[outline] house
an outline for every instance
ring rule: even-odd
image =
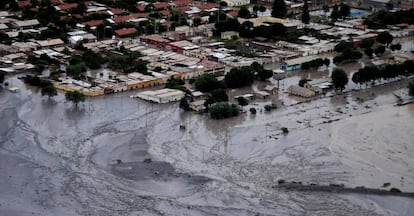
[[[231,7],[240,6],[246,5],[250,4],[250,0],[222,0],[227,3],[227,5]]]
[[[125,28],[117,30],[114,31],[114,35],[119,38],[124,37],[131,36],[137,33],[137,32],[136,28]]]
[[[298,85],[291,85],[287,90],[289,94],[302,97],[309,98],[307,97],[312,97],[316,95],[316,93],[310,89],[302,87]]]
[[[180,100],[184,97],[185,93],[179,90],[165,88],[167,89],[163,89],[152,91],[146,91],[138,93],[135,97],[152,102],[159,103],[164,103],[175,102]]]
[[[204,104],[205,104],[205,100],[196,100],[198,101],[191,102],[189,106],[192,110],[197,112],[201,112],[205,111],[206,108]]]
[[[288,71],[299,70],[301,69],[302,63],[309,62],[318,58],[319,58],[318,56],[314,55],[312,56],[306,56],[293,59],[287,60],[281,63],[281,69],[284,70]]]
[[[40,25],[39,21],[37,19],[33,19],[31,20],[27,20],[14,22],[13,25],[15,28],[22,29],[32,28],[37,26]]]
[[[58,38],[56,39],[51,39],[39,41],[35,41],[43,48],[47,48],[54,47],[61,45],[65,44],[63,43],[65,42]]]
[[[392,8],[392,0],[362,0],[358,1],[347,1],[349,2],[351,7],[356,7],[364,9],[374,11],[372,12],[383,10],[387,10]],[[402,1],[399,2],[401,2],[408,1],[406,0]]]
[[[167,43],[171,42],[171,41],[158,34],[151,34],[153,35],[148,35],[140,37],[140,42],[141,42],[154,45],[158,47],[164,48]]]
[[[194,44],[191,42],[184,40],[180,41],[172,42],[166,45],[165,48],[166,49],[170,51],[176,52],[178,53],[182,53],[185,51],[191,50],[199,48],[199,46]]]
[[[277,92],[277,87],[272,85],[267,85],[263,90],[273,95]]]
[[[225,39],[229,40],[233,39],[233,37],[239,38],[237,37],[239,37],[239,33],[235,31],[224,31],[226,32],[221,32],[221,39]]]
[[[66,4],[62,4],[54,7],[58,11],[65,11],[76,8],[78,7],[78,3],[70,3]]]

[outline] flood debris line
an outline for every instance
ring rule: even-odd
[[[312,191],[316,192],[318,191],[322,192],[339,193],[356,193],[360,194],[383,195],[387,195],[407,197],[414,199],[414,192],[403,192],[396,188],[391,188],[390,190],[370,188],[367,188],[363,186],[358,186],[354,188],[346,187],[342,184],[337,184],[321,185],[312,183],[308,184],[302,184],[302,182],[297,182],[293,181],[291,182],[287,182],[283,180],[279,180],[277,185],[272,186],[272,188],[276,188],[288,190],[303,191]]]

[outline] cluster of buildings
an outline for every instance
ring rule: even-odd
[[[272,42],[259,36],[251,40],[240,42],[236,48],[227,47],[225,41],[239,38],[239,33],[235,31],[221,32],[220,39],[212,37],[215,29],[214,23],[209,23],[209,16],[214,12],[221,10],[230,18],[237,18],[240,24],[247,21],[252,23],[253,27],[266,26],[272,23],[280,23],[286,27],[287,32],[294,32],[304,28],[304,24],[298,20],[274,18],[266,15],[248,19],[238,18],[238,6],[250,4],[250,1],[240,0],[225,0],[228,6],[224,7],[216,3],[208,3],[190,0],[180,0],[150,3],[142,1],[133,6],[133,12],[129,9],[112,8],[97,2],[85,2],[85,14],[70,14],[79,7],[79,3],[69,3],[59,0],[51,0],[53,6],[63,20],[75,18],[81,21],[69,32],[63,32],[68,40],[55,37],[41,40],[33,38],[23,41],[17,39],[27,32],[36,37],[49,28],[44,26],[36,19],[18,20],[16,14],[6,11],[0,11],[0,32],[13,40],[8,44],[0,44],[0,72],[10,73],[32,70],[35,66],[27,62],[28,54],[40,57],[45,55],[61,63],[63,69],[72,55],[78,53],[76,47],[81,43],[83,47],[108,56],[121,55],[120,50],[141,53],[140,60],[147,62],[148,74],[142,74],[138,71],[126,74],[104,68],[99,72],[87,70],[86,80],[76,80],[70,77],[60,77],[54,84],[56,88],[66,90],[78,90],[92,96],[120,92],[165,84],[169,78],[191,79],[206,73],[223,73],[233,67],[247,66],[254,62],[262,64],[281,62],[282,69],[288,71],[301,69],[301,64],[315,59],[320,54],[333,51],[336,44],[342,40],[352,41],[356,46],[364,39],[376,39],[379,31],[370,30],[362,24],[362,19],[355,19],[338,22],[333,26],[313,23],[305,27],[313,29],[328,39],[322,39],[310,36],[301,36],[295,44],[284,41]],[[412,26],[400,24],[389,28],[395,38],[414,34]],[[147,93],[146,97],[153,101],[165,101],[161,95],[175,95],[170,92],[159,93]],[[18,1],[19,8],[28,8],[35,13],[41,8],[32,6],[32,1]],[[293,12],[303,6],[303,2],[287,1],[288,11]],[[311,8],[339,3],[334,0],[321,2],[316,0],[310,2]],[[149,35],[141,25],[149,22],[154,25],[155,33]],[[178,16],[178,22],[185,20],[187,25],[175,26],[172,20],[174,16]],[[127,26],[122,28],[111,29],[118,24]],[[159,33],[160,26],[165,26],[165,32]],[[253,56],[240,55],[240,50]],[[93,19],[83,20],[84,16],[94,17]],[[111,37],[107,37],[107,32],[111,33]]]

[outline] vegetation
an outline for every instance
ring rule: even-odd
[[[334,87],[343,91],[348,82],[348,77],[344,70],[340,69],[334,69],[331,76],[333,83]]]
[[[225,88],[225,83],[217,80],[215,75],[211,74],[204,74],[199,77],[197,77],[194,81],[195,88],[200,91],[205,92],[210,92],[215,89]]]
[[[362,58],[363,54],[357,50],[355,48],[352,43],[344,41],[341,41],[340,43],[335,46],[335,51],[341,53],[333,58],[334,63],[351,62],[356,61],[361,58]]]
[[[391,187],[390,192],[398,193],[401,193],[401,190],[397,188],[392,188]]]
[[[0,84],[4,82],[5,78],[5,77],[4,73],[0,72]]]
[[[251,14],[247,7],[246,6],[242,6],[239,11],[238,14],[239,17],[242,18],[248,19],[251,18]]]
[[[388,31],[384,31],[386,32],[382,32],[378,34],[377,39],[378,42],[383,44],[387,46],[392,43],[392,42],[394,38]]]
[[[397,43],[399,44],[392,44],[390,45],[390,49],[393,51],[397,50],[401,50],[402,46],[401,48],[401,44]]]
[[[380,79],[386,80],[395,78],[399,76],[407,76],[414,73],[414,65],[413,61],[406,61],[402,64],[398,64],[388,65],[382,68],[375,67],[365,67],[358,70],[358,72],[354,73],[352,77],[352,81],[355,83],[362,85],[363,84],[368,85],[366,84],[373,83],[373,84],[378,80],[382,80]]]
[[[272,111],[273,109],[277,109],[277,106],[274,104],[268,104],[264,106],[265,111],[268,112]]]
[[[109,62],[108,67],[114,70],[120,70],[125,73],[138,72],[147,75],[152,75],[149,71],[148,73],[147,64],[148,62],[136,59],[140,56],[140,54],[136,52],[131,52],[133,53],[128,53],[128,55],[124,55],[111,57]]]
[[[234,104],[230,104],[226,102],[220,102],[214,104],[209,108],[210,116],[214,119],[219,119],[228,118],[239,115],[239,108]]]
[[[253,83],[254,79],[254,74],[253,74],[251,69],[247,65],[247,67],[236,68],[232,68],[225,76],[225,81],[228,87],[231,88],[238,88],[251,85]]]
[[[166,85],[164,86],[167,88],[173,89],[177,89],[182,91],[186,93],[186,94],[190,94],[189,90],[184,86],[185,82],[184,80],[173,78],[175,77],[170,77],[167,81]]]
[[[403,10],[399,11],[393,12],[384,11],[380,11],[373,13],[367,17],[368,18],[364,20],[364,24],[367,25],[371,29],[377,29],[386,28],[388,24],[389,25],[393,25],[402,23],[406,23],[410,25],[414,25],[414,10]]]
[[[47,95],[45,96],[48,96],[49,99],[55,96],[57,96],[57,92],[56,88],[52,85],[50,85],[43,87],[41,90],[41,95],[43,96]]]
[[[287,14],[286,4],[284,0],[274,0],[273,2],[271,15],[272,17],[281,18],[285,18]]]
[[[363,39],[360,44],[359,47],[362,48],[371,48],[375,42],[373,41],[375,40],[369,39]]]
[[[189,111],[190,109],[190,105],[187,97],[184,97],[180,100],[179,107],[185,111]]]
[[[374,51],[370,46],[368,49],[367,47],[364,51],[364,52],[367,56],[371,58],[373,55]]]
[[[302,10],[302,14],[301,18],[303,23],[308,24],[309,24],[310,18],[309,11],[309,7],[308,2],[309,1],[305,0],[304,3]]]
[[[85,96],[82,92],[78,91],[69,91],[67,92],[66,92],[65,96],[66,100],[72,102],[75,106],[76,107],[77,107],[79,103],[85,101]]]
[[[309,83],[307,82],[312,80],[308,79],[305,79],[307,78],[299,80],[298,85],[302,87],[304,87],[306,83]]]
[[[376,48],[374,50],[375,55],[378,56],[382,55],[385,51],[386,47],[385,49],[385,46],[381,46],[383,45],[379,46]]]
[[[317,58],[319,59],[315,59],[311,61],[302,63],[301,68],[306,70],[312,68],[316,69],[324,65],[329,66],[330,62],[331,61],[327,58],[323,59],[321,58]]]
[[[285,135],[289,133],[289,132],[288,128],[284,127],[281,128],[283,134],[285,134]],[[281,184],[280,182],[279,184]]]
[[[249,109],[250,113],[253,115],[254,115],[258,112],[257,111],[256,109],[252,107],[252,108]]]
[[[228,95],[227,94],[225,90],[221,88],[217,89],[215,89],[211,91],[211,96],[215,103],[216,102],[224,102],[229,101]]]
[[[244,97],[237,97],[236,99],[239,105],[243,107],[243,106],[247,106],[249,103],[249,101]]]

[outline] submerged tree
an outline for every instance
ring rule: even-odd
[[[332,73],[332,75],[331,76],[334,87],[343,91],[348,82],[348,77],[344,70],[340,69],[335,69]]]
[[[409,91],[409,95],[414,96],[414,81],[411,81],[408,86]]]
[[[67,93],[66,91],[65,97],[67,101],[71,101],[75,106],[76,108],[77,106],[77,105],[81,102],[85,101],[85,96],[82,92],[76,91],[68,91]]]
[[[284,0],[274,0],[273,2],[272,11],[271,13],[272,17],[281,18],[285,18],[287,13],[286,4]]]
[[[57,95],[57,91],[55,87],[53,85],[49,85],[44,87],[41,89],[41,95],[44,96],[48,96],[49,99]]]
[[[305,24],[309,24],[310,18],[309,12],[309,8],[308,1],[306,0],[304,2],[302,14],[302,22]]]

